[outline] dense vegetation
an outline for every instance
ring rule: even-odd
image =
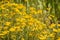
[[[0,40],[60,40],[60,0],[0,0]]]

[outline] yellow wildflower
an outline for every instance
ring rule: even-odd
[[[30,22],[27,24],[32,25],[33,25],[33,22]]]
[[[21,31],[23,30],[19,27],[21,26],[19,26],[13,27],[17,30],[15,31]]]
[[[37,37],[41,40],[45,40],[46,38],[46,36],[41,35]]]
[[[19,4],[17,7],[19,9],[20,9],[24,8],[23,4]]]
[[[57,24],[57,26],[60,26],[60,24]]]
[[[42,31],[42,34],[46,34],[50,32],[47,31],[46,30]]]
[[[59,31],[57,32],[60,32],[60,28],[56,29]]]
[[[25,18],[21,18],[20,21],[21,22],[26,22],[26,19]]]
[[[12,6],[10,5],[12,4],[8,3],[5,5]]]
[[[0,38],[4,38],[4,35],[6,34],[0,33]]]
[[[8,26],[12,23],[9,22],[4,23]]]
[[[38,10],[37,13],[40,14],[42,13],[42,10]]]
[[[21,40],[24,40],[24,38],[21,38]]]
[[[38,31],[39,28],[37,27],[34,29]]]
[[[11,28],[10,27],[9,31],[13,32],[17,30],[15,28]]]
[[[44,28],[42,27],[44,26],[40,25],[39,24],[38,29],[42,30]]]
[[[49,15],[52,17],[54,17],[54,15]]]
[[[15,3],[11,3],[10,2],[11,6],[17,6],[19,5]]]
[[[35,28],[32,28],[32,31],[35,31]]]
[[[58,30],[57,29],[53,29],[54,32],[58,32]]]
[[[6,34],[10,33],[8,32],[10,31],[4,31],[1,33]]]
[[[16,11],[14,12],[22,13],[16,8],[14,8],[12,9]]]
[[[0,26],[0,30],[1,29],[4,27]]]
[[[20,12],[19,14],[24,16],[25,14],[26,16],[26,12]]]
[[[16,18],[16,21],[20,21],[20,19],[18,18]]]
[[[36,14],[38,13],[34,10],[30,11],[31,14]]]
[[[56,34],[52,33],[48,36],[51,37],[55,37],[55,35]]]
[[[27,15],[27,14],[22,17],[27,18],[31,18],[32,16],[31,15]]]
[[[53,28],[57,25],[53,23],[49,26],[49,28]]]
[[[0,36],[6,35],[1,33],[0,32]]]
[[[51,20],[53,19],[49,16],[48,18]]]
[[[1,7],[3,9],[7,9],[5,7]]]
[[[23,22],[21,24],[23,29],[26,25],[26,24],[27,23]]]
[[[30,7],[31,12],[32,11],[36,9],[34,7]]]

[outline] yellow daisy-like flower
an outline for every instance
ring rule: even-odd
[[[30,7],[31,12],[32,11],[36,9],[34,7]]]
[[[37,13],[40,14],[42,13],[42,10],[38,10]]]
[[[16,21],[20,21],[20,19],[18,18],[16,18]]]
[[[58,30],[57,29],[53,29],[54,32],[58,32]]]
[[[9,22],[4,23],[8,26],[12,23],[10,22]]]
[[[46,38],[46,36],[41,35],[37,37],[41,40],[45,40]]]
[[[53,23],[49,26],[49,28],[53,28],[57,25]]]
[[[55,37],[55,35],[56,34],[52,33],[48,36],[51,37]]]
[[[23,4],[20,4],[16,7],[19,9],[23,9],[24,8]]]
[[[53,19],[49,16],[48,18],[51,20]]]
[[[2,34],[1,32],[0,36],[2,36],[6,34]]]
[[[9,31],[13,32],[17,30],[15,28],[11,28],[10,27]]]
[[[10,31],[4,31],[1,33],[6,34],[10,33],[8,32]]]

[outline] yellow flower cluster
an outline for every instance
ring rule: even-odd
[[[37,11],[35,7],[31,7],[30,5],[29,9],[29,13],[26,12],[28,11],[26,6],[21,3],[22,4],[12,3],[8,2],[6,3],[2,2],[0,5],[0,37],[1,39],[0,40],[7,40],[5,39],[12,40],[55,40],[56,37],[58,39],[56,40],[60,40],[60,36],[59,38],[60,34],[60,24],[57,24],[53,22],[53,19],[56,17],[54,15],[50,15],[50,13],[48,17],[45,16],[47,15],[42,12],[45,10],[39,9]],[[50,8],[47,8],[47,10],[50,10]],[[28,1],[26,0],[25,0],[26,2]],[[52,20],[52,24],[51,22]],[[3,5],[3,3],[4,3],[4,4]],[[48,24],[48,25],[47,26],[47,24]]]

